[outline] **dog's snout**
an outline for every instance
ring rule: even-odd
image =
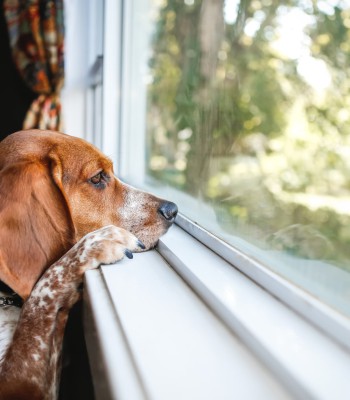
[[[172,222],[173,222],[178,212],[178,208],[176,204],[171,202],[165,202],[161,204],[158,210],[158,211],[167,221]]]

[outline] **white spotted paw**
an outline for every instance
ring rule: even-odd
[[[133,252],[142,249],[145,247],[142,242],[131,233],[121,228],[119,228],[113,225],[109,225],[86,235],[78,244],[79,247],[78,251],[81,265],[84,271],[90,269],[95,268],[102,264],[109,264],[114,263],[120,260],[125,256],[129,258],[133,258]]]

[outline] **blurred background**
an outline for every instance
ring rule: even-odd
[[[227,233],[243,236],[260,247],[281,250],[305,258],[327,260],[349,271],[350,206],[350,2],[337,0],[318,1],[306,0],[281,1],[267,0],[202,0],[153,1],[153,31],[147,80],[147,114],[148,174],[214,206],[218,222]]]

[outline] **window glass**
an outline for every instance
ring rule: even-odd
[[[145,168],[147,181],[155,187],[167,186],[178,190],[172,197],[184,214],[229,243],[239,248],[279,274],[320,298],[342,313],[350,316],[350,36],[350,2],[338,0],[286,0],[282,1],[266,0],[150,0],[148,12],[142,16],[147,20],[149,37],[146,60],[140,69],[145,92],[144,137],[146,143]],[[139,25],[132,28],[131,41],[137,41],[146,31]]]

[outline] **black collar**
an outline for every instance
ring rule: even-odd
[[[10,306],[22,307],[23,303],[23,301],[20,296],[17,295],[11,288],[1,281],[0,282],[0,292],[2,292],[6,294],[5,296],[0,296],[0,308]]]
[[[0,296],[0,308],[6,307],[9,306],[13,306],[21,308],[23,304],[23,302],[21,298],[16,294],[12,295],[4,296]]]

